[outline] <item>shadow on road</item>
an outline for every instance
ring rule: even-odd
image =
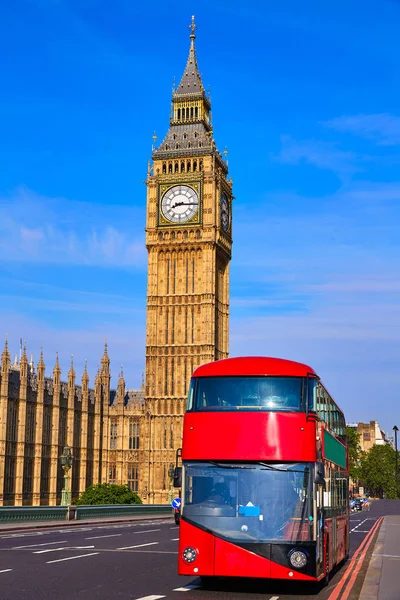
[[[322,584],[285,581],[281,580],[269,580],[253,578],[240,578],[242,577],[226,578],[221,577],[219,578],[212,578],[208,581],[204,582],[199,578],[190,583],[202,586],[197,591],[205,590],[214,591],[220,591],[226,594],[267,594],[301,596],[307,595],[310,596],[317,596],[323,587]]]

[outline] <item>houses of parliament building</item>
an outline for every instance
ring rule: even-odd
[[[146,238],[148,261],[145,378],[141,390],[127,390],[121,372],[116,390],[110,390],[110,361],[106,344],[92,388],[86,368],[78,383],[72,362],[66,381],[62,381],[58,357],[55,359],[51,377],[46,376],[43,352],[36,366],[28,357],[25,347],[18,358],[12,363],[7,342],[1,356],[0,389],[0,505],[54,505],[60,502],[63,483],[63,473],[59,458],[64,446],[70,446],[73,454],[71,478],[73,500],[91,484],[102,482],[126,484],[146,503],[167,503],[170,487],[169,468],[181,443],[183,417],[190,375],[199,365],[228,357],[229,275],[232,241],[232,181],[228,179],[228,167],[213,139],[210,98],[205,92],[196,59],[194,18],[191,19],[189,55],[181,81],[173,91],[169,129],[161,144],[154,148],[147,175]]]

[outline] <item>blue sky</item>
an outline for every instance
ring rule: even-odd
[[[79,375],[86,357],[93,377],[107,337],[115,386],[121,363],[129,387],[140,387],[144,363],[147,256],[144,243],[146,189],[144,185],[154,130],[161,140],[167,131],[173,78],[181,79],[189,48],[188,27],[192,13],[198,25],[196,48],[204,84],[211,89],[215,137],[221,152],[226,146],[235,192],[231,290],[230,355],[257,354],[287,357],[312,364],[351,421],[377,419],[386,431],[400,422],[399,393],[400,254],[399,249],[400,185],[400,40],[398,33],[400,2],[386,0],[325,3],[318,1],[202,2],[183,3],[155,1],[146,5],[128,0],[16,0],[3,6],[0,22],[0,332],[8,333],[11,352],[17,352],[21,335],[36,360],[42,345],[49,375],[58,349],[64,378],[72,353]]]

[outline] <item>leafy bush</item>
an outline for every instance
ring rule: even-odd
[[[119,485],[106,483],[94,484],[88,488],[81,494],[76,502],[77,505],[101,505],[124,504],[142,504],[142,501],[138,495],[130,490],[127,485]]]

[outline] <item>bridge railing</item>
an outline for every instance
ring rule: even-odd
[[[154,505],[138,504],[136,505],[110,505],[80,506],[56,506],[22,507],[18,506],[0,507],[0,523],[23,522],[78,520],[99,518],[139,516],[166,515],[172,515],[172,509],[170,505]]]

